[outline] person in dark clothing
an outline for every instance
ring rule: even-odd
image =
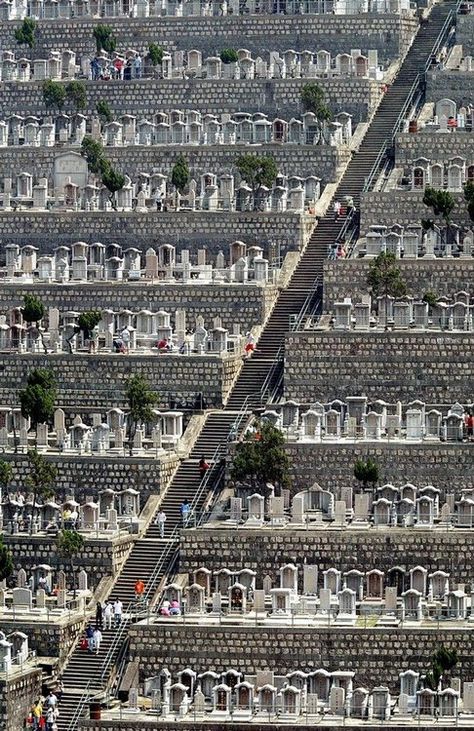
[[[96,626],[100,629],[102,629],[103,623],[103,610],[101,602],[98,602],[96,608],[95,622]]]

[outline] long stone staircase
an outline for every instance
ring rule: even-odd
[[[215,466],[204,491],[200,482],[197,463],[202,455],[210,460],[219,446],[226,443],[230,429],[247,405],[258,404],[281,378],[283,336],[289,329],[290,318],[308,307],[308,313],[320,297],[324,261],[329,248],[340,236],[341,223],[334,220],[331,209],[315,227],[288,287],[282,291],[261,335],[253,357],[245,361],[224,410],[209,415],[188,459],[184,460],[178,469],[161,504],[167,516],[165,539],[160,539],[157,526],[152,523],[143,537],[137,541],[113,587],[111,598],[120,597],[125,606],[134,599],[133,592],[134,583],[139,577],[146,583],[148,596],[153,596],[168,568],[177,546],[177,532],[180,522],[179,508],[184,498],[194,503],[194,510],[199,513],[208,494],[219,477],[219,464]],[[453,23],[455,3],[447,2],[433,7],[429,17],[421,26],[394,82],[383,97],[359,149],[354,155],[334,195],[339,200],[348,195],[352,196],[357,208],[371,172],[379,160],[386,141],[390,144],[401,118],[414,100],[413,87],[419,76],[423,77],[443,29]],[[99,655],[89,655],[76,646],[63,673],[64,693],[60,706],[59,731],[75,731],[77,710],[81,698],[87,693],[93,694],[105,688],[110,679],[125,642],[128,623],[127,617],[119,630],[104,633],[104,641]]]

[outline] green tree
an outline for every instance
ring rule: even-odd
[[[32,426],[35,427],[39,424],[51,422],[54,412],[57,391],[55,378],[53,372],[49,369],[39,368],[34,370],[28,375],[26,387],[19,392],[22,417],[31,419]]]
[[[114,210],[117,210],[116,195],[115,197],[116,192],[122,189],[125,183],[125,176],[117,170],[107,161],[106,165],[102,165],[101,176],[102,182],[109,191],[110,193],[109,199]]]
[[[70,353],[72,353],[72,347],[71,342],[75,335],[82,332],[85,340],[89,340],[92,338],[93,330],[99,323],[102,318],[101,312],[97,310],[90,310],[80,314],[77,323],[74,327],[72,333],[66,340]]]
[[[153,67],[155,67],[162,64],[163,57],[164,51],[162,47],[155,43],[150,43],[148,47],[148,56]]]
[[[254,201],[254,210],[257,210],[257,201],[256,192],[260,186],[271,188],[278,174],[278,168],[273,158],[269,156],[258,156],[250,154],[246,154],[238,157],[235,163],[238,170],[241,176],[252,190]]]
[[[435,216],[440,217],[443,219],[445,226],[445,245],[451,243],[451,214],[456,205],[456,201],[453,195],[449,191],[441,190],[437,190],[430,186],[427,186],[424,191],[423,202],[425,205],[433,210]]]
[[[113,53],[116,48],[116,40],[113,34],[113,30],[109,25],[98,24],[92,32],[96,42],[96,49],[98,54],[102,49],[108,53]]]
[[[188,164],[183,154],[179,154],[176,162],[172,169],[171,177],[171,181],[174,187],[182,194],[189,182],[190,178],[190,173]]]
[[[433,690],[437,690],[442,677],[447,674],[455,667],[458,662],[458,655],[455,649],[451,650],[443,646],[441,646],[433,653],[431,670],[425,676],[425,685]]]
[[[41,454],[34,449],[27,452],[27,457],[29,465],[29,473],[26,479],[26,483],[33,493],[33,502],[30,529],[31,536],[36,510],[36,504],[38,497],[44,501],[50,498],[54,495],[53,485],[57,475],[57,468],[51,463]]]
[[[150,390],[148,383],[144,377],[138,374],[133,376],[128,380],[125,393],[129,408],[128,420],[128,434],[130,454],[132,454],[133,444],[134,437],[139,424],[149,424],[156,418],[153,409],[158,400],[158,395],[154,392]]]
[[[5,545],[3,536],[0,534],[0,581],[4,581],[8,579],[13,573],[14,567],[12,554],[7,545]]]
[[[81,143],[81,155],[87,160],[88,166],[91,172],[99,175],[106,164],[106,160],[103,147],[100,141],[94,139],[90,136],[85,135]]]
[[[430,289],[425,292],[422,298],[422,300],[428,304],[430,308],[431,308],[435,307],[437,303],[438,297],[437,293],[433,290]]]
[[[311,82],[304,85],[301,92],[301,100],[304,110],[308,112],[312,112],[316,116],[318,125],[319,135],[317,142],[321,144],[325,141],[324,136],[325,123],[330,121],[332,117],[330,109],[325,100],[325,93],[321,86],[313,82]]]
[[[62,83],[50,79],[43,82],[42,88],[43,100],[47,108],[53,108],[62,109],[65,103],[67,95],[66,94],[66,89]]]
[[[4,460],[0,458],[0,487],[2,488],[3,500],[8,494],[9,490],[9,486],[13,479],[13,469],[11,463]]]
[[[407,291],[406,285],[401,276],[401,272],[394,254],[390,252],[381,252],[375,259],[371,261],[367,278],[367,283],[374,298],[379,297],[392,297],[399,298],[405,296]],[[385,311],[385,319],[387,320],[386,315]],[[386,328],[388,326],[386,321]]]
[[[42,343],[45,354],[48,353],[44,339],[44,335],[40,327],[40,322],[43,318],[45,314],[45,307],[39,298],[34,295],[28,294],[24,296],[23,303],[22,314],[25,321],[30,324],[35,322],[37,331]]]
[[[73,80],[68,83],[66,87],[66,95],[68,99],[77,111],[85,109],[87,105],[87,92],[85,83],[83,81]]]
[[[221,50],[220,54],[220,58],[223,64],[227,64],[236,63],[238,60],[238,55],[237,51],[233,48],[226,48]]]
[[[232,464],[231,473],[232,478],[240,482],[249,480],[253,488],[266,491],[266,484],[270,483],[280,488],[289,486],[291,482],[289,471],[290,461],[285,449],[285,441],[283,433],[269,422],[265,421],[256,424],[256,431],[247,435],[243,442],[238,442]]]
[[[467,207],[469,215],[472,221],[474,221],[474,181],[468,181],[464,187],[464,197],[467,203]]]
[[[365,490],[369,488],[369,486],[374,487],[379,479],[379,469],[377,463],[368,456],[367,460],[359,459],[355,462],[353,475],[362,485]]]
[[[59,533],[58,540],[58,552],[66,559],[69,564],[70,570],[70,574],[73,585],[73,597],[76,598],[76,592],[77,588],[76,581],[76,574],[75,559],[82,551],[84,547],[84,539],[82,535],[75,530],[69,529],[64,529]]]
[[[15,29],[14,36],[18,44],[26,44],[30,49],[34,47],[35,43],[36,21],[31,18],[27,17],[24,18],[20,27]]]
[[[107,123],[112,121],[113,117],[110,107],[107,101],[103,100],[99,100],[97,103],[96,108],[98,114],[102,122]],[[93,138],[88,138],[91,139]]]

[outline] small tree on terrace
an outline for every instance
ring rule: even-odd
[[[66,88],[66,92],[67,98],[71,103],[77,111],[84,109],[87,105],[87,91],[84,82],[77,80],[73,80],[67,84]]]
[[[232,465],[231,474],[233,479],[241,482],[249,480],[253,488],[258,489],[263,493],[267,491],[266,484],[270,483],[280,488],[289,486],[291,482],[289,471],[290,460],[284,448],[284,436],[281,431],[268,422],[263,422],[256,425],[256,431],[248,435],[242,442],[238,443]]]
[[[474,221],[474,181],[468,181],[464,187],[464,197],[467,203],[467,207],[468,211],[471,221]]]
[[[0,581],[4,581],[8,579],[13,573],[14,567],[12,554],[8,547],[4,542],[3,536],[0,536]]]
[[[108,53],[113,53],[116,48],[116,40],[113,34],[113,29],[107,25],[99,24],[94,29],[93,33],[96,43],[97,54],[102,50],[106,51]]]
[[[260,186],[271,188],[278,174],[278,169],[274,159],[269,156],[257,156],[249,154],[245,154],[238,157],[235,164],[241,176],[252,190],[254,202],[254,210],[257,210],[257,201],[256,192]]]
[[[117,210],[116,192],[122,189],[125,184],[125,176],[119,172],[106,160],[106,164],[102,164],[101,177],[102,182],[109,191],[110,192],[109,199],[114,210]]]
[[[162,47],[155,43],[150,43],[148,47],[148,57],[153,67],[155,67],[162,64],[163,57],[164,51]]]
[[[425,682],[426,686],[435,691],[438,690],[440,682],[445,675],[449,674],[451,670],[455,667],[458,661],[457,651],[455,649],[451,650],[441,645],[433,654],[432,659],[432,669],[425,675]]]
[[[33,48],[35,44],[36,21],[31,18],[27,17],[24,18],[20,27],[15,30],[14,35],[15,39],[19,45],[24,44],[28,46],[29,48]]]
[[[101,312],[96,310],[90,310],[80,314],[77,323],[74,327],[72,333],[66,340],[70,353],[72,353],[72,347],[71,342],[75,335],[82,332],[85,340],[91,340],[94,329],[99,323],[102,317]]]
[[[368,456],[367,460],[359,459],[356,462],[354,466],[354,477],[362,484],[364,491],[371,487],[373,488],[378,481],[379,477],[379,469],[377,463]]]
[[[70,570],[70,574],[73,586],[73,597],[76,598],[76,588],[77,590],[75,559],[82,551],[84,546],[84,539],[82,535],[75,530],[69,529],[63,529],[58,536],[58,552],[66,559],[69,564]]]
[[[51,369],[37,368],[28,375],[26,387],[19,392],[19,396],[21,407],[21,413],[24,418],[30,418],[33,428],[42,423],[50,423],[54,414],[55,402],[57,393],[56,382],[54,374]]]
[[[325,101],[325,91],[316,83],[311,82],[304,85],[301,92],[301,100],[303,107],[306,112],[311,112],[316,115],[319,133],[318,144],[324,143],[324,123],[330,121],[332,117],[332,113]]]
[[[45,81],[44,82],[42,88],[43,100],[47,108],[57,108],[59,111],[64,105],[67,97],[66,90],[63,84],[50,79]]]
[[[180,154],[178,157],[176,162],[172,169],[171,177],[171,181],[174,187],[182,194],[189,182],[190,178],[190,173],[188,164],[184,155]]]
[[[454,196],[448,191],[435,189],[430,186],[426,186],[424,194],[423,201],[425,205],[433,210],[435,216],[441,217],[444,221],[446,234],[445,237],[445,246],[451,242],[451,214],[456,204]]]
[[[98,114],[102,122],[107,123],[112,121],[113,117],[112,112],[108,103],[106,100],[100,100],[97,102],[96,109]],[[91,139],[93,138],[88,138]]]
[[[103,147],[101,143],[89,136],[85,136],[82,141],[81,146],[81,154],[86,160],[91,173],[100,174],[105,162],[105,157]]]
[[[401,272],[394,254],[390,252],[382,252],[371,262],[367,278],[367,283],[374,298],[379,297],[389,297],[399,298],[405,296],[407,292],[407,288],[405,283],[401,276]]]
[[[2,490],[3,497],[8,496],[9,486],[12,481],[13,477],[13,469],[11,463],[4,460],[0,459],[0,486]]]
[[[51,498],[54,494],[53,485],[57,475],[57,468],[52,464],[41,454],[34,450],[29,450],[27,456],[29,467],[29,473],[26,479],[26,483],[33,493],[33,503],[30,528],[30,534],[31,536],[36,510],[36,502],[38,498],[45,500]]]
[[[227,64],[236,63],[238,60],[238,54],[236,50],[232,48],[226,48],[221,50],[220,54],[220,58],[223,64]]]
[[[41,340],[45,354],[48,353],[44,338],[44,334],[40,329],[39,322],[43,319],[45,312],[45,307],[39,298],[33,295],[28,294],[24,296],[22,311],[22,314],[25,321],[30,324],[35,322],[38,335]]]
[[[150,389],[147,382],[143,376],[139,375],[134,375],[127,381],[126,393],[129,409],[128,420],[128,434],[130,454],[132,454],[133,442],[136,431],[139,424],[149,424],[154,420],[155,416],[153,409],[158,400],[158,395]]]

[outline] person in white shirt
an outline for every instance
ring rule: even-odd
[[[99,652],[100,646],[102,639],[102,634],[99,628],[97,627],[96,627],[93,634],[93,640],[95,652],[97,655]]]
[[[165,513],[161,508],[157,515],[155,520],[155,524],[157,524],[159,528],[160,536],[162,539],[164,536],[164,529],[165,527],[166,515]]]
[[[122,616],[122,610],[123,606],[121,601],[118,599],[116,599],[114,605],[114,626],[117,627],[120,625]]]
[[[104,615],[104,623],[105,629],[112,629],[112,620],[114,613],[114,609],[111,603],[112,602],[107,602],[106,606],[105,607],[103,617]]]

